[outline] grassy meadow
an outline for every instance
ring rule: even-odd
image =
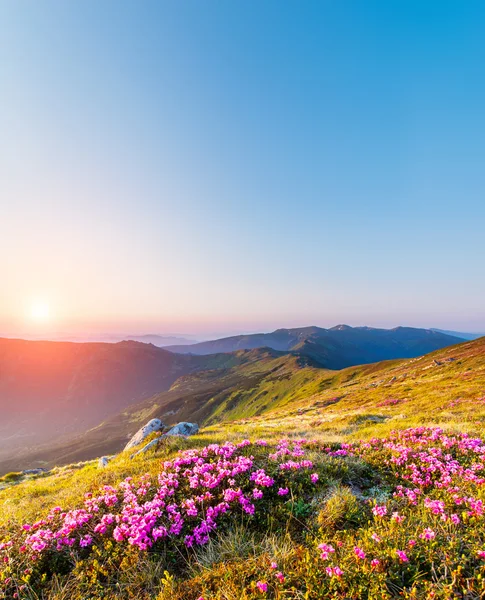
[[[259,368],[256,361],[246,366],[254,386],[237,385],[208,416],[200,433],[187,439],[164,439],[155,451],[131,460],[127,452],[119,455],[101,470],[95,460],[52,469],[47,475],[25,477],[11,472],[0,479],[0,589],[6,598],[70,600],[142,598],[148,600],[268,598],[481,598],[485,593],[485,529],[483,520],[485,447],[479,441],[485,416],[485,338],[451,347],[417,359],[392,361],[331,372],[277,357],[264,377],[253,379]],[[168,518],[168,532],[144,545],[137,535],[112,530],[142,514],[145,528],[154,500],[161,501],[156,519]],[[88,522],[66,527],[62,515],[86,506]],[[192,482],[199,465],[218,476],[216,483]],[[210,530],[202,543],[189,541],[202,525]],[[125,479],[132,478],[133,497],[127,501]],[[273,484],[257,483],[260,470]],[[183,521],[180,532],[170,513]],[[173,476],[178,484],[172,489],[167,482]],[[232,476],[225,471],[241,468],[245,469]],[[238,447],[240,441],[250,439],[251,445]],[[200,499],[203,489],[214,497]],[[102,497],[93,509],[92,497]],[[174,503],[165,516],[169,497]]]

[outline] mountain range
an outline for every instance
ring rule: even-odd
[[[186,347],[173,347],[169,350],[138,342],[96,343],[49,342],[0,339],[0,468],[28,468],[40,460],[47,464],[83,459],[118,450],[140,424],[156,415],[168,424],[184,419],[210,424],[224,418],[258,414],[274,404],[274,398],[290,399],[306,387],[307,379],[314,381],[317,373],[385,360],[415,357],[462,341],[457,338],[428,330],[401,327],[391,330],[362,327],[356,328],[341,325],[328,330],[316,327],[277,330],[273,333],[231,337]]]
[[[393,329],[384,329],[365,327],[351,327],[343,324],[327,329],[314,326],[290,329],[278,329],[270,333],[235,336],[183,346],[179,345],[169,346],[165,349],[178,353],[198,355],[205,355],[217,352],[232,352],[237,350],[264,347],[286,352],[296,352],[316,360],[321,366],[331,369],[341,369],[353,365],[370,363],[393,358],[409,358],[421,355],[461,341],[463,339],[432,330],[404,327],[397,327]]]

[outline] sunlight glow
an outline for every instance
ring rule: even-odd
[[[41,300],[37,300],[31,304],[30,311],[30,318],[37,322],[45,322],[49,320],[50,314],[50,310],[49,306],[47,302]]]

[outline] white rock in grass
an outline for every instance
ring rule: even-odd
[[[127,444],[124,449],[125,450],[135,447],[142,443],[149,435],[159,430],[164,426],[160,419],[154,419],[151,420],[134,435]]]
[[[177,436],[175,435],[187,436],[196,434],[199,430],[199,426],[195,423],[184,422],[180,422],[169,430],[164,436]]]

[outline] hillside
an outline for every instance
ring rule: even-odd
[[[339,438],[342,434],[366,435],[379,429],[386,431],[393,427],[428,422],[445,425],[451,421],[472,430],[485,414],[485,401],[480,400],[485,394],[485,337],[477,341],[456,345],[416,359],[405,359],[358,366],[336,371],[321,369],[310,359],[267,349],[241,351],[223,356],[232,357],[225,368],[202,371],[179,377],[168,390],[131,405],[85,433],[51,444],[41,446],[0,462],[0,472],[38,466],[51,466],[118,452],[134,432],[151,418],[159,418],[167,425],[183,420],[195,421],[221,437],[229,427],[242,433],[262,432],[266,435],[284,435],[295,430],[304,435],[322,435]]]
[[[177,355],[151,345],[134,342],[108,343],[80,343],[29,341],[0,338],[0,458],[64,435],[84,431],[136,401],[140,401],[168,388],[180,376],[200,369],[223,365],[231,359],[226,356],[200,357]]]
[[[0,469],[15,469],[43,464],[89,458],[96,454],[115,451],[136,425],[148,415],[158,416],[168,423],[183,419],[195,420],[205,424],[228,417],[253,416],[276,404],[274,399],[291,398],[294,390],[309,380],[321,377],[318,367],[337,369],[350,365],[369,363],[393,356],[413,356],[453,343],[455,338],[425,330],[406,328],[391,330],[339,326],[330,330],[313,327],[289,330],[281,329],[273,333],[233,338],[184,347],[198,352],[177,353],[131,340],[114,344],[29,341],[0,339]],[[258,349],[265,341],[270,343],[261,354]],[[132,404],[137,406],[122,415]],[[74,436],[87,433],[81,440]],[[193,373],[208,371],[200,376]],[[272,359],[280,361],[270,365]]]
[[[485,536],[483,499],[485,486],[485,441],[480,438],[485,420],[485,337],[414,359],[389,361],[330,372],[294,357],[267,350],[237,353],[224,374],[229,385],[236,372],[247,377],[246,390],[239,381],[238,395],[224,399],[206,419],[218,421],[191,438],[167,438],[154,451],[131,460],[124,452],[100,470],[94,462],[53,469],[51,473],[17,483],[13,473],[0,480],[0,572],[0,589],[7,598],[150,600],[298,599],[357,598],[366,600],[408,598],[415,600],[461,598],[477,600],[485,595]],[[210,373],[184,376],[166,394],[193,391],[192,409],[197,406],[196,376],[209,385]],[[147,410],[153,399],[137,406]],[[136,417],[136,406],[126,412]],[[166,411],[169,401],[157,408]]]
[[[14,456],[7,456],[0,460],[0,473],[19,469],[51,466],[75,461],[91,459],[101,455],[119,452],[136,430],[153,418],[159,418],[168,425],[184,420],[194,421],[201,424],[218,420],[227,413],[227,407],[236,406],[243,397],[254,398],[255,412],[262,411],[257,397],[266,390],[287,389],[288,395],[295,385],[299,385],[301,381],[314,378],[319,369],[311,366],[312,360],[282,353],[269,349],[258,349],[207,357],[213,363],[218,363],[222,367],[194,372],[180,376],[168,390],[152,395],[148,399],[131,404],[115,414],[107,418],[100,424],[80,434],[65,436],[57,441],[17,451]],[[252,414],[251,407],[244,404],[243,409],[246,415]]]
[[[413,359],[388,361],[348,368],[337,372],[306,368],[286,381],[284,393],[272,395],[272,402],[263,402],[261,394],[245,399],[236,408],[222,407],[222,425],[212,425],[209,430],[221,432],[230,420],[233,429],[250,434],[254,432],[265,435],[295,431],[302,435],[323,436],[327,439],[341,439],[348,436],[363,438],[376,435],[385,435],[393,429],[422,425],[436,425],[450,427],[480,435],[485,422],[485,337],[476,340],[459,344]],[[249,402],[253,411],[251,419],[243,418]]]
[[[267,347],[282,351],[292,351],[309,356],[320,363],[323,367],[331,369],[340,369],[350,366],[398,358],[413,358],[462,341],[462,339],[431,330],[403,327],[398,327],[390,330],[365,327],[352,327],[345,325],[339,325],[330,329],[311,327],[288,329],[279,329],[271,333],[266,333],[236,336],[184,346],[167,346],[167,350],[179,353],[202,355],[218,352],[230,352],[242,349],[252,349],[260,347]]]

